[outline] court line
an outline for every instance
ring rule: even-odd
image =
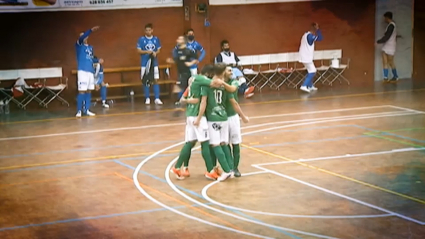
[[[404,152],[408,152],[425,150],[425,146],[424,148],[409,148],[395,149],[387,151],[381,151],[364,153],[354,154],[348,154],[335,156],[321,157],[305,159],[294,160],[290,161],[284,161],[265,163],[256,164],[254,165],[263,166],[273,165],[288,164],[293,164],[297,162],[305,162],[318,161],[336,159],[350,158],[359,157],[371,156],[375,155],[390,154]]]
[[[34,184],[41,183],[53,182],[57,181],[70,180],[84,178],[91,177],[108,176],[114,174],[112,173],[105,173],[101,174],[98,174],[86,175],[67,177],[53,178],[42,180],[29,181],[25,182],[16,183],[4,184],[0,184],[0,188],[15,186],[24,185]]]
[[[413,115],[410,113],[403,114],[382,115],[376,116],[358,117],[354,117],[343,119],[335,119],[318,121],[288,125],[281,126],[264,129],[253,131],[246,133],[241,134],[246,135],[254,134],[260,132],[273,130],[283,128],[299,126],[311,124],[340,121],[358,119],[377,118],[384,117]],[[170,187],[176,192],[185,198],[206,208],[234,217],[238,217],[238,216],[213,208],[209,206],[204,205],[200,202],[188,196],[177,189],[169,177],[169,171],[172,166],[177,160],[177,158],[171,161],[164,173],[167,181]],[[139,163],[134,172],[133,178],[135,185],[138,183],[137,175],[143,166],[145,164],[154,157],[162,152],[182,144],[185,142],[181,142],[180,144],[175,144],[159,151],[152,155],[147,157],[146,159]],[[142,189],[138,188],[140,192],[150,199],[150,200],[156,203],[158,202],[148,194]],[[276,226],[268,224],[264,226],[267,226],[271,228],[276,228]],[[192,149],[195,150],[201,147],[199,146]],[[252,222],[252,223],[262,225],[257,222]],[[249,220],[244,218],[240,220]]]
[[[324,219],[348,219],[371,218],[377,218],[394,216],[391,214],[386,214],[366,215],[330,215],[326,216],[320,215],[300,215],[288,214],[276,213],[266,212],[255,210],[251,210],[243,208],[235,207],[228,204],[224,204],[216,201],[210,198],[207,193],[210,187],[214,186],[216,184],[220,182],[215,181],[205,186],[202,190],[202,194],[203,198],[208,201],[212,204],[217,205],[224,208],[240,211],[256,214],[271,216],[283,217],[292,218],[301,218]],[[242,176],[249,176],[254,174],[242,174]],[[265,174],[269,172],[263,171],[258,171]]]
[[[92,130],[84,131],[75,131],[59,133],[39,135],[25,136],[10,137],[0,138],[0,141],[18,140],[25,139],[52,137],[83,134],[100,133],[118,131],[131,130],[151,128],[173,127],[175,126],[184,125],[187,123],[170,123],[168,124],[146,125],[130,127],[113,128]],[[340,112],[335,109],[330,110],[312,111],[303,112],[290,113],[270,115],[256,116],[250,117],[250,119],[256,119],[260,117],[269,117],[267,118],[276,117],[291,116],[296,115],[315,114],[315,112],[325,113],[328,112]],[[386,104],[382,106],[374,106],[364,107],[348,108],[340,109],[340,111],[349,111],[361,109],[389,108]],[[391,112],[397,113],[400,111],[392,111]],[[314,120],[312,119],[304,119],[307,120]],[[288,121],[291,122],[293,121]]]
[[[390,141],[402,144],[415,147],[417,148],[421,148],[425,147],[425,145],[419,145],[403,141],[382,136],[376,134],[368,133],[364,133],[364,134],[369,136],[372,137],[382,139],[389,141]]]
[[[306,167],[337,177],[369,187],[388,193],[407,199],[423,204],[425,204],[425,201],[414,197],[403,194],[375,185],[359,180],[328,170],[318,167],[301,162],[279,155],[259,149],[251,147],[247,145],[243,144],[240,145],[244,147],[263,154],[284,160],[293,162],[293,163]],[[251,165],[254,166],[258,166],[255,164]]]
[[[359,204],[385,212],[406,220],[422,225],[425,225],[425,223],[420,221],[391,211],[371,204],[365,202],[360,200],[355,199],[350,197],[318,186],[298,179],[289,176],[269,169],[261,167],[261,166],[254,165],[252,166],[258,169],[263,170],[264,170],[268,172],[287,179],[300,183],[305,185],[319,190],[339,197],[347,199],[347,200],[355,202]]]
[[[425,114],[425,111],[421,111],[409,108],[402,107],[398,106],[391,105],[387,105],[387,106],[397,109],[408,111],[417,113],[421,114]],[[424,88],[423,90],[425,90]]]
[[[281,124],[291,122],[289,123],[300,122],[308,122],[320,120],[327,120],[331,119],[335,121],[347,119],[352,119],[353,117],[356,119],[359,117],[373,118],[378,117],[382,115],[384,117],[389,116],[408,115],[417,114],[412,112],[395,112],[397,113],[389,112],[379,112],[381,113],[368,114],[364,114],[345,116],[328,117],[303,120],[287,121],[280,121],[272,123],[266,123],[243,127],[244,129],[253,128],[257,128],[265,126]],[[59,164],[78,162],[85,161],[93,161],[109,159],[115,159],[125,157],[145,155],[143,154],[128,154],[124,155],[120,155],[101,157],[92,158],[87,159],[71,160],[60,162],[55,162],[35,164],[21,165],[16,166],[0,167],[0,171],[4,170],[8,170],[20,168],[30,167],[45,166]],[[279,127],[275,129],[280,129]],[[264,132],[260,130],[259,132]]]
[[[309,101],[314,101],[332,99],[348,98],[353,97],[358,97],[374,95],[390,94],[399,93],[407,93],[411,92],[424,91],[425,88],[418,89],[404,90],[373,92],[354,94],[346,94],[330,96],[317,97],[309,98]],[[119,116],[132,115],[149,114],[170,112],[174,112],[176,109],[163,109],[161,110],[136,112],[120,113],[104,115],[96,115],[96,117],[108,117]],[[33,120],[23,121],[5,122],[1,122],[0,125],[17,124],[33,123],[40,122],[47,122],[69,120],[76,120],[76,117],[66,117],[62,118],[47,119]],[[242,105],[248,106],[255,105],[266,104],[283,103],[300,102],[305,100],[301,98],[296,99],[279,100],[259,102],[243,103],[239,104]]]

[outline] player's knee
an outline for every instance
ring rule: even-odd
[[[197,141],[196,140],[194,141],[190,141],[185,144],[190,144],[192,147],[195,146],[195,145]]]
[[[241,85],[247,82],[246,78],[242,76],[238,78],[240,85]]]

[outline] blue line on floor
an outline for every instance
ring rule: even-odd
[[[397,137],[403,139],[420,143],[424,143],[425,145],[425,141],[423,140],[421,140],[400,135],[388,132],[385,132],[378,130],[373,129],[358,125],[352,125],[355,127],[369,131],[371,131],[378,134],[379,135],[384,135]]]

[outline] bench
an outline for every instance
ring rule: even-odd
[[[120,73],[120,83],[108,83],[108,89],[113,88],[124,88],[126,91],[126,95],[108,96],[108,99],[120,99],[127,98],[129,94],[133,87],[137,87],[142,88],[142,82],[141,80],[130,82],[125,82],[125,73],[132,72],[140,72],[142,67],[138,66],[136,67],[128,67],[106,68],[104,69],[104,73]],[[171,96],[173,92],[173,86],[177,81],[169,79],[169,73],[171,66],[170,64],[165,64],[163,65],[159,65],[158,69],[164,73],[159,75],[166,75],[165,79],[159,79],[157,82],[158,85],[164,85],[168,87],[166,92],[161,91],[161,95],[167,95]],[[72,70],[70,74],[77,75],[77,70]],[[133,97],[141,97],[145,95],[142,94],[138,94]],[[140,74],[138,78],[140,80]]]
[[[291,87],[296,88],[301,84],[307,73],[303,64],[298,62],[299,58],[299,52],[289,52],[287,53],[263,54],[259,55],[239,56],[240,61],[237,65],[241,66],[249,84],[254,85],[260,92],[264,87],[268,86],[273,89],[279,90],[284,85]],[[316,62],[317,72],[318,73],[314,83],[321,82],[322,84],[329,83],[330,86],[334,81],[339,80],[341,84],[343,79],[345,81],[349,84],[349,80],[345,78],[342,74],[345,70],[349,68],[350,59],[342,58],[342,49],[338,49],[334,50],[319,50],[314,52],[314,61]],[[337,59],[340,63],[344,60],[345,64],[332,65],[332,60]]]
[[[18,105],[19,108],[25,109],[28,104],[33,101],[37,101],[39,105],[47,108],[49,103],[56,99],[63,104],[69,105],[70,104],[59,95],[68,87],[68,78],[63,76],[63,72],[61,67],[52,67],[50,68],[17,69],[13,70],[0,70],[0,81],[13,81],[15,82],[19,79],[18,85],[14,87],[0,88],[0,92],[4,98],[2,100],[8,103],[11,101]],[[25,80],[37,80],[39,83],[34,86],[30,86],[26,84]],[[25,95],[21,97],[14,97],[13,88],[21,92]],[[59,82],[53,85],[51,84],[50,79],[57,79]],[[48,94],[43,98],[39,98],[39,96],[43,92]]]

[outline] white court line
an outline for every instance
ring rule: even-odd
[[[371,204],[365,202],[360,200],[358,200],[342,194],[326,189],[310,183],[297,179],[281,173],[262,167],[261,166],[253,165],[253,167],[257,168],[287,179],[297,182],[316,189],[348,200],[374,209],[384,212],[409,221],[414,222],[421,225],[425,225],[425,222],[420,221],[391,211]]]
[[[420,114],[425,114],[425,111],[421,111],[413,109],[402,107],[391,105],[386,105],[389,107],[397,109],[406,111],[410,112],[414,112]]]
[[[154,198],[143,189],[140,185],[138,181],[138,176],[139,172],[145,163],[146,163],[150,160],[143,160],[136,168],[133,174],[133,180],[136,187],[140,192],[150,200],[158,205],[184,217],[215,227],[245,235],[260,238],[269,239],[273,239],[273,238],[260,235],[242,231],[234,229],[233,228],[214,223],[193,216],[182,212],[166,205],[162,203]],[[150,156],[149,155],[150,159],[155,157],[163,152],[178,146],[184,143],[178,143],[170,146],[159,151],[155,153]]]
[[[173,123],[171,124],[167,124],[147,125],[130,127],[112,128],[95,130],[83,131],[76,131],[59,133],[39,135],[27,136],[8,137],[4,138],[0,138],[0,142],[1,141],[28,139],[38,138],[53,137],[71,135],[98,133],[111,132],[116,131],[133,130],[153,128],[169,127],[180,126],[187,124],[185,123]],[[387,104],[382,106],[373,106],[367,107],[347,108],[339,109],[316,111],[311,111],[294,113],[278,114],[273,115],[255,116],[249,118],[251,119],[257,119],[264,118],[279,117],[295,115],[299,115],[310,114],[331,112],[348,111],[364,109],[368,109],[381,108],[389,107]],[[295,122],[293,121],[288,121],[288,123]],[[396,110],[392,113],[398,113]],[[307,119],[310,120],[317,120],[315,119]]]
[[[243,208],[235,207],[228,204],[224,204],[214,200],[209,197],[207,191],[208,193],[209,188],[220,182],[216,181],[205,186],[202,190],[202,196],[208,201],[221,207],[233,210],[262,215],[282,217],[293,218],[301,218],[324,219],[348,219],[371,218],[377,218],[394,216],[391,214],[387,214],[365,215],[331,215],[327,216],[319,215],[308,215],[288,214],[274,213],[266,212],[255,210],[251,210]],[[242,174],[242,176],[248,176],[254,174]],[[260,171],[255,173],[258,174],[260,173],[258,172],[269,173],[265,171]]]
[[[157,152],[151,155],[138,164],[133,174],[133,180],[136,187],[140,192],[150,200],[155,203],[173,212],[190,219],[209,225],[238,233],[244,234],[244,232],[237,231],[232,228],[227,227],[209,222],[199,218],[183,213],[160,202],[148,194],[140,185],[138,181],[138,175],[142,167],[149,161],[153,158],[165,151],[178,146],[184,144],[184,142],[180,142],[182,143],[175,144]],[[379,116],[377,117],[399,116],[403,115],[387,115]],[[298,125],[303,125],[312,124],[318,122],[310,122],[306,123],[300,124]],[[283,128],[288,127],[288,125],[284,125],[286,126],[277,127],[269,129],[270,130],[277,128]],[[263,238],[267,238],[269,237],[264,237],[260,235],[252,234],[255,236]],[[328,122],[337,121],[339,120],[329,120],[321,122]],[[373,118],[371,117],[360,117],[361,119],[368,118]],[[171,165],[177,160],[174,160],[169,164]],[[412,115],[411,113],[403,114],[404,115]],[[297,126],[297,124],[291,125],[289,127],[293,126]],[[256,132],[252,132],[248,132],[251,134]],[[166,171],[167,176],[169,171]],[[345,120],[351,120],[349,119],[342,119]],[[198,149],[197,147],[192,150]],[[265,131],[264,129],[259,131]],[[245,135],[249,133],[244,133]]]
[[[424,148],[409,148],[395,149],[387,151],[382,151],[365,153],[353,154],[349,154],[334,156],[325,157],[321,157],[306,159],[302,159],[290,161],[283,161],[266,163],[256,164],[254,165],[260,166],[275,165],[284,164],[288,164],[300,162],[306,162],[317,161],[335,159],[352,158],[357,157],[361,157],[377,155],[390,154],[398,153],[403,152],[420,151],[425,150],[425,146]]]

